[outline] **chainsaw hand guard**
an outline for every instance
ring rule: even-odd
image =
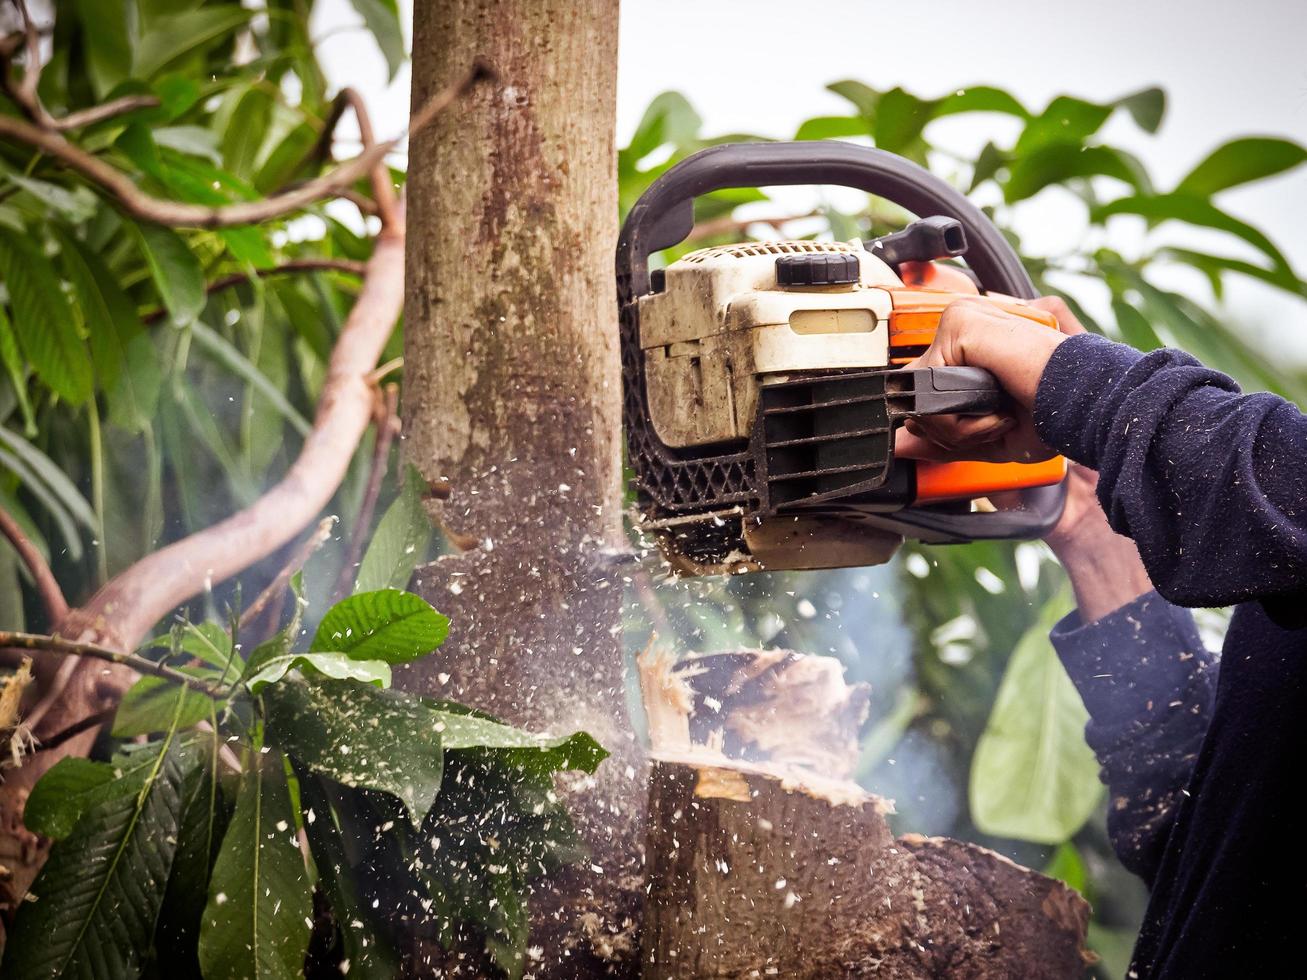
[[[934,328],[899,331],[900,347],[887,346],[893,318],[921,316],[902,307],[905,296],[936,299],[947,294],[906,288],[894,265],[961,255],[982,289],[1023,300],[1036,296],[1029,276],[1004,236],[965,197],[915,164],[883,151],[836,142],[726,144],[701,151],[667,171],[636,201],[622,229],[617,250],[625,428],[643,516],[673,563],[692,573],[868,564],[887,560],[902,536],[938,543],[1041,536],[1055,525],[1065,500],[1060,471],[1041,470],[1044,486],[1017,482],[1022,506],[998,511],[971,501],[1007,487],[976,463],[963,479],[893,458],[893,430],[905,418],[933,414],[986,414],[1001,409],[1004,395],[988,371],[964,367],[893,369],[925,349]],[[693,228],[693,198],[722,188],[829,183],[861,189],[930,219],[870,245],[802,242],[754,243],[704,250],[650,276],[649,255],[682,242]],[[671,274],[705,277],[711,263],[715,275],[736,284],[742,271],[776,267],[764,292],[736,292],[727,303],[710,291],[675,290]],[[866,549],[848,548],[848,538],[866,534]],[[754,346],[740,349],[738,339],[748,334]],[[651,403],[651,375],[659,390]]]

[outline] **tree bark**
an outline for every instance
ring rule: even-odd
[[[846,779],[856,760],[856,733],[866,713],[866,691],[843,686],[837,660],[767,650],[693,659],[672,667],[669,658],[652,651],[640,658],[655,750],[648,816],[649,895],[645,910],[642,955],[645,980],[780,977],[802,980],[867,977],[1061,980],[1082,975],[1088,961],[1083,946],[1089,910],[1083,899],[1067,887],[974,844],[910,835],[895,839],[885,818],[893,807]],[[753,760],[728,759],[722,748]]]
[[[646,769],[627,716],[620,626],[621,582],[604,563],[604,550],[620,541],[620,388],[613,264],[617,209],[614,149],[617,1],[611,0],[447,0],[415,6],[413,104],[420,104],[475,59],[486,63],[497,76],[412,141],[407,189],[410,209],[405,340],[404,430],[407,456],[428,479],[448,481],[452,494],[432,514],[463,551],[418,571],[415,588],[451,619],[451,637],[436,657],[419,662],[396,680],[404,687],[466,703],[533,730],[588,730],[614,755],[570,802],[591,852],[588,861],[531,895],[531,944],[545,951],[532,976],[578,977],[619,974],[636,969],[635,936],[642,889],[642,822]],[[440,951],[427,943],[414,957],[413,972],[478,977],[484,966],[467,959],[438,966]]]

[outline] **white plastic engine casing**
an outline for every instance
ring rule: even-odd
[[[663,291],[639,298],[641,338],[651,419],[660,439],[669,446],[686,447],[749,437],[762,376],[831,368],[885,367],[888,363],[889,323],[892,303],[888,288],[903,286],[890,267],[856,243],[785,241],[718,246],[694,252],[667,266]],[[775,262],[781,254],[856,253],[860,261],[860,282],[847,285],[819,287],[781,287],[776,283]]]

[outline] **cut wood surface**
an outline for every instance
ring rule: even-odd
[[[650,650],[640,660],[649,707],[655,749],[648,814],[649,889],[642,946],[644,978],[917,978],[1063,978],[1083,976],[1088,959],[1083,944],[1090,909],[1077,893],[988,849],[955,840],[907,835],[896,839],[886,818],[893,806],[847,780],[854,737],[866,714],[866,688],[843,685],[837,661],[782,652],[749,651],[673,663],[671,656]],[[733,760],[721,752],[734,725],[728,704],[747,705],[752,725],[762,716],[784,721],[791,738],[767,737],[783,750],[768,758],[756,740],[743,747],[753,757]],[[796,690],[821,691],[832,710],[794,711]],[[822,744],[830,749],[825,766],[812,750]],[[677,706],[690,706],[693,714],[677,722]]]

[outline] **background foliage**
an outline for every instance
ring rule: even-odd
[[[313,207],[303,216],[246,229],[178,232],[125,219],[81,180],[30,149],[0,142],[0,501],[43,551],[73,604],[134,559],[246,505],[294,458],[311,416],[332,342],[358,286],[345,264],[367,258],[369,218],[348,204]],[[958,549],[909,549],[893,567],[667,584],[632,594],[628,636],[637,647],[654,621],[688,650],[766,643],[837,655],[874,688],[873,723],[865,741],[859,778],[898,803],[901,827],[979,840],[1068,879],[1094,902],[1093,943],[1118,976],[1141,910],[1142,888],[1115,862],[1103,834],[1102,795],[1078,731],[1084,716],[1044,641],[1048,623],[1068,607],[1061,575],[1041,545],[976,544]],[[847,114],[805,120],[795,137],[863,140],[923,162],[974,196],[1018,245],[1040,289],[1065,295],[1091,328],[1144,348],[1175,343],[1243,381],[1307,404],[1307,371],[1257,350],[1221,298],[1224,282],[1237,275],[1303,298],[1307,289],[1272,240],[1224,208],[1223,191],[1300,166],[1307,152],[1291,142],[1261,135],[1217,147],[1173,187],[1157,187],[1136,157],[1100,137],[1107,119],[1124,114],[1146,135],[1162,123],[1166,99],[1154,88],[1101,104],[1065,95],[1036,108],[988,85],[930,97],[843,80],[829,87],[848,102]],[[161,104],[73,132],[70,138],[160,197],[211,204],[250,199],[311,178],[331,165],[319,142],[333,106],[307,27],[308,0],[270,0],[262,6],[212,0],[59,3],[40,95],[56,115],[124,93],[154,92]],[[114,735],[152,734],[144,746],[106,740],[97,760],[65,768],[66,792],[79,799],[105,782],[104,760],[142,779],[94,809],[50,812],[45,825],[73,851],[156,811],[179,824],[174,869],[141,869],[169,881],[216,840],[250,793],[262,793],[302,826],[305,812],[334,814],[309,836],[322,894],[338,909],[363,900],[335,867],[418,868],[424,880],[397,892],[471,911],[511,969],[524,934],[518,884],[474,837],[447,843],[476,874],[452,876],[420,860],[398,797],[347,787],[303,746],[248,767],[239,784],[216,777],[213,737],[189,731],[213,706],[142,681]],[[495,778],[491,753],[511,746],[454,748],[446,740],[443,804],[459,815],[499,813],[514,826],[515,867],[567,846],[534,824],[549,779]],[[751,135],[707,136],[686,98],[669,92],[656,99],[618,160],[622,210],[665,168],[702,146]],[[417,483],[391,479],[358,582],[364,592],[400,585],[431,546]],[[700,202],[695,247],[777,232],[755,218],[770,205],[765,190],[719,192]],[[1030,254],[1011,230],[1055,195],[1075,202],[1083,214],[1084,241],[1064,255]],[[826,204],[790,234],[870,237],[901,225],[906,215],[872,200],[854,209]],[[1017,122],[1016,136],[965,158],[936,143],[936,120],[963,113],[993,113]],[[215,625],[237,597],[223,586],[191,606],[189,625],[154,654],[202,656],[201,641],[229,652],[232,640]],[[46,630],[34,592],[8,545],[0,544],[0,625]],[[276,671],[372,670],[340,650],[307,651],[287,633],[277,654],[258,666],[270,683],[312,685]],[[393,74],[405,55],[393,0],[354,0]],[[310,611],[326,608],[344,548],[333,541],[303,584]],[[356,515],[372,448],[365,443],[331,509]],[[246,591],[262,586],[285,560],[279,555],[245,577]],[[214,881],[245,880],[233,857],[206,870]],[[205,962],[214,976],[225,973],[229,948],[215,945]],[[243,730],[241,748],[257,757],[258,725]],[[387,822],[384,848],[358,851]],[[1190,228],[1222,244],[1198,251]],[[275,711],[258,722],[272,733],[286,718]]]

